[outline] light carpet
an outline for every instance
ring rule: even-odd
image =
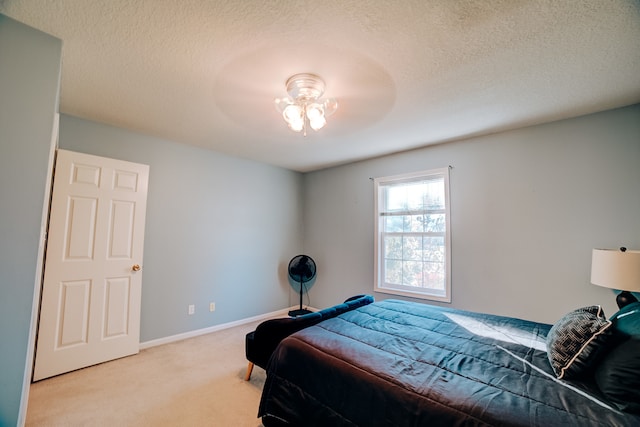
[[[244,352],[244,337],[261,322],[254,322],[186,340],[145,349],[138,354],[37,382],[31,385],[27,413],[26,426],[210,426],[257,427],[263,425],[257,417],[259,401],[266,374],[261,368],[255,367],[250,381],[244,381],[247,364]]]

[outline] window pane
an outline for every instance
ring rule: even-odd
[[[406,215],[405,224],[406,226],[404,230],[406,232],[424,232],[424,226],[423,215]]]
[[[422,254],[422,236],[404,236],[402,239],[402,260],[414,260],[421,261],[423,257]]]
[[[383,242],[384,250],[384,255],[385,259],[389,259],[402,260],[402,236],[390,236],[386,235],[388,236],[384,236],[384,244]]]
[[[444,178],[441,177],[436,179],[432,179],[428,181],[425,181],[425,209],[445,209],[445,193]]]
[[[419,261],[403,261],[403,280],[402,284],[406,286],[418,287],[422,287],[423,271],[423,263]]]
[[[423,239],[424,249],[424,275],[423,279],[426,287],[432,289],[445,290],[446,249],[444,237],[426,237]]]
[[[403,216],[387,216],[383,218],[383,232],[403,232]]]
[[[424,274],[423,279],[425,288],[440,290],[445,291],[445,283],[444,264],[429,263],[425,263]]]
[[[445,232],[446,228],[446,217],[444,213],[439,213],[437,214],[431,214],[421,215],[419,218],[420,222],[424,225],[424,232]]]
[[[407,192],[405,186],[385,186],[384,188],[385,194],[384,198],[385,202],[384,211],[389,212],[407,210]]]
[[[402,261],[396,260],[385,260],[385,265],[384,272],[385,270],[384,282],[388,284],[402,285]]]
[[[444,237],[424,237],[423,240],[423,260],[433,262],[444,262],[445,258],[445,244]]]
[[[440,210],[445,208],[445,193],[444,178],[439,177],[412,182],[396,184],[387,184],[382,187],[384,203],[381,210],[385,212]]]
[[[424,182],[416,182],[414,183],[406,184],[407,194],[407,208],[414,211],[417,210],[425,210],[425,195],[426,187]]]

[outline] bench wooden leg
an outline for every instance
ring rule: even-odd
[[[245,381],[249,381],[251,376],[254,365],[254,363],[250,362],[249,363],[247,369],[246,375],[245,377]]]

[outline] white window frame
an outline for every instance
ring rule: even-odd
[[[385,177],[374,178],[375,223],[375,261],[375,280],[374,291],[384,293],[436,301],[451,303],[451,237],[450,214],[449,179],[449,167],[443,168]],[[381,228],[381,220],[391,213],[381,211],[384,205],[383,200],[383,190],[386,186],[412,183],[417,181],[434,179],[435,178],[444,178],[444,189],[445,207],[436,211],[445,214],[445,229],[444,233],[419,232],[418,235],[429,236],[443,236],[445,244],[444,289],[438,291],[423,287],[385,283],[385,270],[383,239],[386,235]],[[405,211],[405,213],[418,213],[437,212],[423,209],[418,211]],[[404,235],[409,234],[403,231],[395,234]]]

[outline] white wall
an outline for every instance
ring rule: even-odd
[[[145,342],[275,311],[296,304],[286,277],[286,267],[289,259],[302,250],[302,176],[298,173],[140,134],[62,114],[60,126],[60,148],[151,165],[150,170],[143,271],[141,326],[141,341]],[[194,303],[197,311],[191,317],[187,313],[187,306]],[[209,313],[209,302],[216,302],[216,312]]]
[[[313,305],[323,307],[357,293],[373,293],[373,186],[369,178],[443,167],[451,165],[452,255],[452,307],[513,316],[552,323],[569,310],[585,305],[601,304],[609,315],[616,311],[613,291],[589,284],[591,248],[624,246],[640,249],[640,104],[627,108],[431,147],[307,174],[304,183],[304,249],[318,263],[318,278],[310,293]],[[376,299],[389,298],[383,294],[375,294]]]

